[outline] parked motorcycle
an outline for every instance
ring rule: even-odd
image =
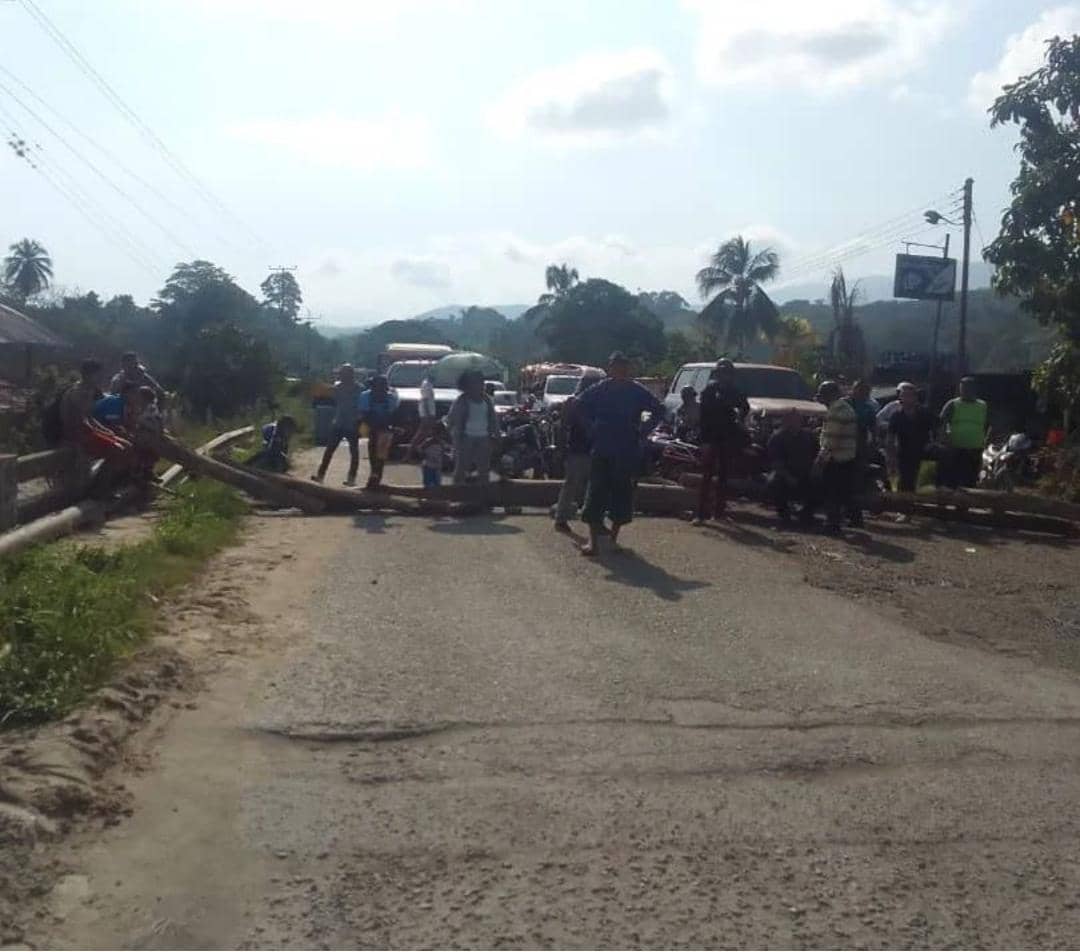
[[[979,485],[985,488],[1004,490],[1008,491],[1019,485],[1028,485],[1034,483],[1038,475],[1033,441],[1026,433],[1014,433],[1001,443],[988,445],[983,451]]]
[[[501,478],[521,478],[530,470],[534,479],[544,479],[549,471],[549,451],[537,417],[526,410],[505,415],[502,422],[503,433],[495,455],[494,468]]]

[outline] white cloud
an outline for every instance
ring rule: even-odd
[[[434,138],[427,120],[423,117],[389,113],[379,117],[361,118],[326,115],[289,119],[257,119],[236,123],[228,131],[231,136],[241,141],[277,148],[317,165],[366,170],[377,168],[421,167],[431,162]]]
[[[593,54],[570,63],[532,75],[511,87],[492,108],[489,119],[496,129],[512,138],[531,132],[550,141],[577,144],[613,142],[657,131],[671,120],[672,72],[663,57],[651,50],[632,50],[620,53]]]
[[[448,288],[451,284],[450,269],[446,263],[430,257],[408,257],[395,260],[390,267],[391,272],[396,279],[402,282],[419,288],[438,289]]]
[[[708,85],[797,86],[824,93],[844,89],[875,81],[894,80],[914,69],[958,17],[960,0],[820,0],[816,3],[781,0],[757,0],[753,3],[719,3],[714,0],[684,0],[684,5],[700,16],[696,62],[699,78]]]
[[[982,112],[989,108],[1000,93],[1004,85],[1015,82],[1018,78],[1038,68],[1044,60],[1045,50],[1045,41],[1056,35],[1065,36],[1080,32],[1080,4],[1071,4],[1047,10],[1034,22],[1021,32],[1007,38],[1002,56],[992,68],[975,74],[970,82],[968,100],[971,107]]]

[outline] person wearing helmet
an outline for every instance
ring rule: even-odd
[[[714,514],[719,518],[725,514],[728,464],[731,455],[742,448],[744,441],[742,424],[750,409],[746,396],[736,385],[736,373],[733,361],[722,357],[716,364],[701,396],[700,415],[700,438],[703,449],[702,462],[702,477],[695,523],[701,525]],[[716,483],[714,497],[713,486],[714,478]]]

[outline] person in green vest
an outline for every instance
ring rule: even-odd
[[[951,488],[970,488],[976,485],[981,467],[982,455],[987,433],[988,408],[984,401],[976,397],[975,380],[971,377],[964,377],[959,384],[958,396],[947,402],[939,415],[944,428],[947,456],[943,482]]]

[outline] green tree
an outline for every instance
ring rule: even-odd
[[[545,284],[549,292],[540,296],[538,304],[549,304],[560,297],[564,297],[579,280],[579,274],[577,269],[569,267],[565,262],[559,265],[552,264],[547,267],[545,273]]]
[[[1060,340],[1036,375],[1035,384],[1043,395],[1062,402],[1068,429],[1074,424],[1080,390],[1080,194],[1076,185],[1080,178],[1080,34],[1066,39],[1056,37],[1048,42],[1044,65],[1006,87],[990,109],[991,127],[1012,123],[1020,129],[1020,169],[1011,186],[1012,200],[1003,217],[1001,231],[983,256],[998,267],[993,282],[998,293],[1018,295],[1021,308],[1042,324],[1056,328]]]
[[[48,287],[53,276],[52,260],[44,247],[35,240],[25,238],[9,246],[9,255],[4,258],[4,283],[24,301]]]
[[[724,334],[727,346],[742,349],[759,338],[771,339],[778,328],[779,310],[761,286],[774,279],[779,271],[779,257],[771,247],[754,254],[749,242],[738,234],[722,244],[711,257],[708,265],[697,273],[696,281],[703,300],[711,297],[699,316],[704,330],[715,345]]]
[[[591,279],[574,285],[549,305],[537,329],[554,359],[602,365],[612,351],[621,350],[648,366],[661,358],[667,350],[663,327],[659,319],[644,307],[636,297],[620,286],[602,279]]]
[[[227,323],[250,327],[258,323],[259,305],[251,295],[237,284],[231,275],[218,266],[203,260],[178,264],[153,303],[176,339],[194,336],[208,326]]]
[[[274,309],[284,323],[296,323],[303,299],[300,287],[294,275],[287,271],[274,271],[259,285],[264,297],[264,304]]]
[[[280,376],[280,370],[266,341],[258,338],[232,323],[207,325],[185,341],[179,353],[177,380],[190,409],[200,417],[210,414],[220,417],[227,416],[254,405],[259,401],[271,399]]]
[[[1021,297],[1021,307],[1044,324],[1055,324],[1070,338],[1080,341],[1080,194],[1076,185],[1080,178],[1080,34],[1067,39],[1055,38],[1047,44],[1046,62],[1041,68],[1007,86],[990,109],[991,127],[1012,123],[1020,127],[1020,169],[1011,186],[1012,200],[1003,217],[1001,231],[983,255],[997,267],[993,282],[997,291]]]
[[[638,300],[661,320],[667,330],[686,330],[695,326],[698,316],[689,303],[678,293],[670,290],[663,290],[658,292],[648,291],[639,292]]]
[[[830,286],[830,302],[833,313],[834,325],[828,339],[827,347],[831,360],[831,371],[851,381],[864,374],[867,356],[865,340],[855,313],[856,303],[860,296],[859,281],[848,287],[842,267],[838,267],[833,274]]]

